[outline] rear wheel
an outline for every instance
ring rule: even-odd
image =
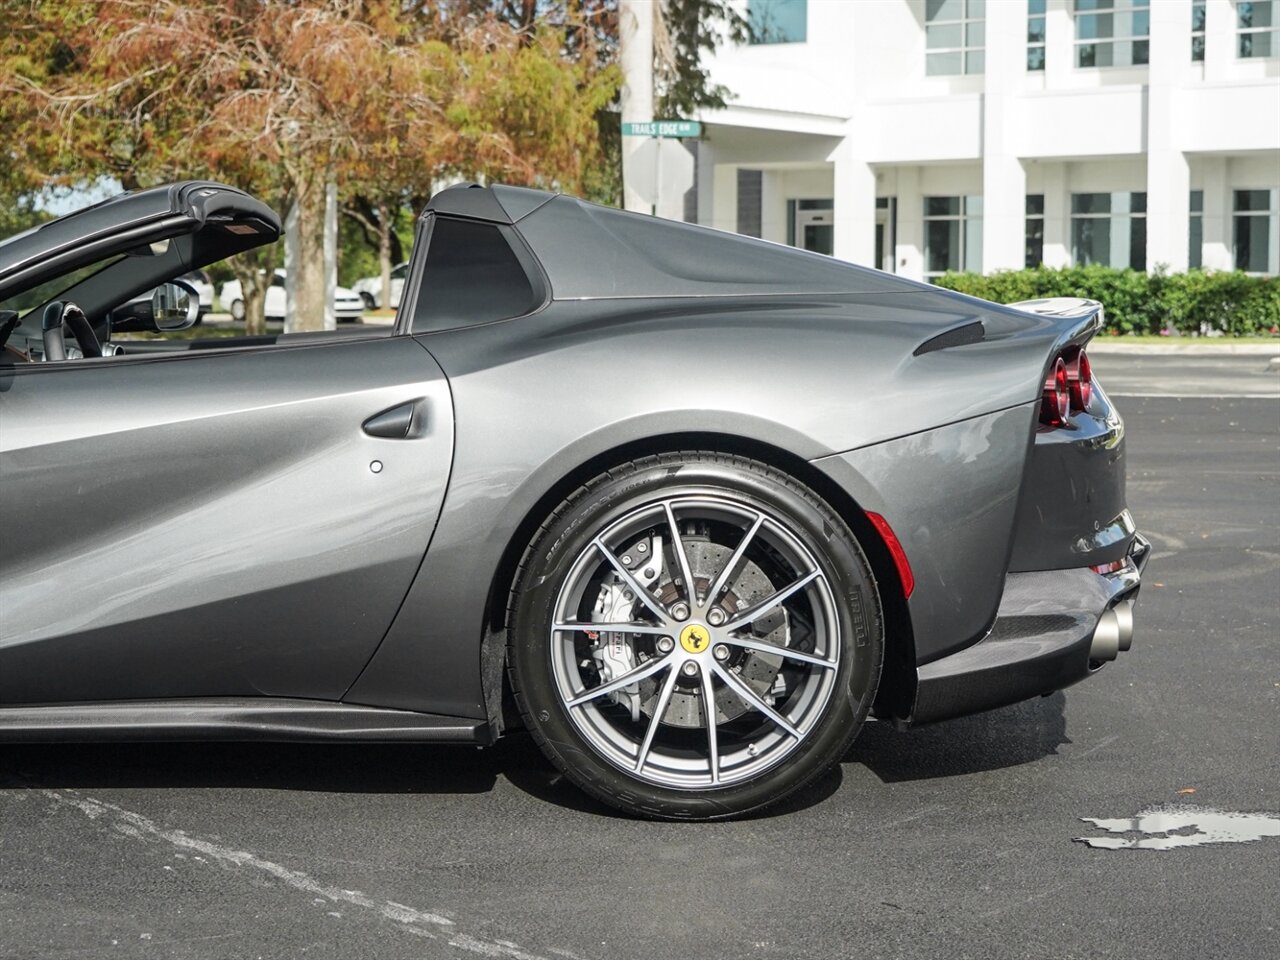
[[[652,817],[712,819],[746,813],[776,802],[820,775],[843,754],[864,720],[878,684],[883,646],[878,596],[864,556],[845,524],[813,492],[766,464],[727,455],[701,452],[662,455],[628,463],[593,480],[563,503],[544,524],[525,556],[512,598],[508,656],[516,698],[529,728],[552,762],[585,791],[632,814]]]
[[[245,317],[245,305],[242,299],[234,299],[229,306],[229,311],[233,319],[238,322],[242,322]]]

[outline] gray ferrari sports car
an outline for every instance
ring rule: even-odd
[[[807,252],[524,188],[457,186],[435,195],[421,219],[396,325],[257,337],[112,339],[113,310],[155,287],[150,325],[163,334],[194,322],[193,290],[174,278],[280,236],[278,215],[243,192],[214,182],[188,182],[121,196],[0,242],[0,740],[225,739],[460,742],[483,745],[522,725],[563,773],[586,792],[633,815],[709,819],[754,812],[804,786],[838,760],[867,721],[929,723],[1055,691],[1088,676],[1128,647],[1147,547],[1125,506],[1123,423],[1092,375],[1084,348],[1103,322],[1097,302],[1049,301],[1000,306]]]

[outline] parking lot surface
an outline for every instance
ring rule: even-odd
[[[1208,822],[1213,813],[1280,814],[1280,401],[1217,397],[1219,389],[1183,388],[1215,397],[1132,397],[1118,402],[1128,424],[1130,507],[1155,547],[1138,606],[1134,650],[1087,681],[1049,698],[905,733],[883,724],[869,725],[840,766],[782,809],[757,819],[714,825],[640,823],[616,816],[557,778],[524,735],[489,749],[246,744],[0,746],[0,957],[635,958],[1118,957],[1280,957],[1280,836],[1154,849],[1093,849],[1075,837],[1147,838],[1135,829],[1112,835],[1081,818],[1131,818],[1160,807]],[[1096,365],[1112,394],[1157,392],[1121,388],[1126,377],[1178,380],[1171,370],[1110,356]],[[1174,836],[1204,833],[1185,825]]]

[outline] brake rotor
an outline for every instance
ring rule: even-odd
[[[783,657],[729,645],[731,653],[723,665],[762,698],[767,698],[783,664]],[[724,592],[718,605],[731,617],[737,612],[771,595],[777,588],[753,561],[745,557],[729,589]],[[719,572],[732,555],[733,549],[696,535],[685,535],[683,540],[691,574],[698,592],[704,595]],[[700,679],[681,676],[660,721],[666,725],[688,728],[706,727]],[[789,645],[787,613],[780,607],[753,623],[753,635],[758,639],[781,646]],[[750,708],[736,693],[722,685],[715,692],[716,724],[727,723],[745,714]],[[657,706],[660,685],[657,679],[647,679],[640,684],[641,711],[651,718]],[[660,601],[667,606],[685,596],[684,586],[667,577],[657,592]],[[670,571],[680,569],[672,557],[665,568]]]

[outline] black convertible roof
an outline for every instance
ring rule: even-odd
[[[547,273],[555,299],[696,296],[741,296],[803,294],[857,294],[902,292],[921,289],[921,285],[893,275],[788,246],[694,225],[618,210],[547,191],[500,185],[458,184],[433,195],[423,215],[440,214],[514,226],[534,252]]]
[[[164,236],[190,235],[191,241],[182,252],[184,265],[191,270],[234,253],[277,240],[282,227],[278,216],[262,202],[233,187],[211,181],[186,181],[175,184],[122,194],[45,223],[0,242],[0,299],[78,266]]]

